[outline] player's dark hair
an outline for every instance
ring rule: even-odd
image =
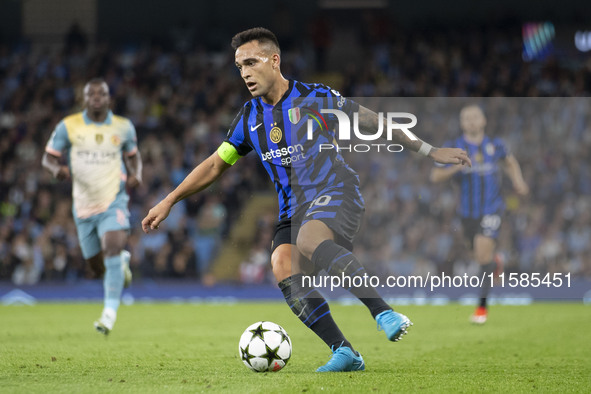
[[[89,80],[86,85],[93,84],[100,84],[105,83],[106,85],[106,81],[102,78],[100,77],[96,77]]]
[[[83,90],[84,94],[86,94],[86,90],[90,85],[105,84],[107,87],[107,93],[110,94],[110,88],[106,81],[101,77],[97,77],[90,79],[84,86]]]
[[[280,53],[279,43],[274,33],[269,30],[265,28],[260,27],[256,27],[241,32],[237,34],[232,38],[231,45],[234,50],[247,43],[253,41],[259,41],[259,43],[267,44],[271,44],[278,53]]]

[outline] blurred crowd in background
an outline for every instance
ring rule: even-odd
[[[182,278],[205,280],[225,239],[247,201],[256,193],[275,193],[266,173],[253,154],[244,157],[207,191],[177,204],[159,231],[144,235],[139,224],[145,213],[220,145],[232,120],[249,95],[235,67],[232,51],[214,52],[200,45],[189,28],[171,35],[170,40],[127,46],[88,43],[81,28],[73,27],[59,51],[34,48],[27,45],[0,44],[0,280],[11,280],[17,284],[32,284],[41,281],[73,281],[90,276],[82,258],[71,213],[71,184],[54,180],[39,164],[48,138],[61,118],[81,109],[83,85],[92,77],[103,76],[111,88],[113,112],[134,122],[144,165],[142,186],[131,192],[131,265],[137,279]],[[285,77],[329,84],[348,97],[389,96],[395,97],[588,96],[591,92],[591,66],[563,64],[557,57],[530,64],[521,60],[521,37],[503,30],[438,31],[405,33],[396,31],[376,14],[366,14],[364,26],[341,34],[320,18],[314,22],[299,42],[277,32],[283,46],[282,70]],[[517,272],[570,272],[576,276],[591,277],[591,125],[589,100],[580,98],[546,116],[542,113],[514,117],[509,121],[489,119],[489,130],[505,139],[520,163],[531,190],[530,197],[518,199],[506,184],[507,205],[499,245],[508,269]],[[353,167],[359,172],[367,205],[365,227],[356,244],[356,252],[372,273],[405,275],[440,271],[461,273],[475,269],[462,241],[456,216],[457,195],[451,183],[434,186],[427,179],[433,162],[403,152],[391,158],[348,155]],[[248,283],[270,282],[270,244],[276,217],[267,214],[251,226],[260,236],[250,251],[246,250],[237,278]],[[450,115],[450,121],[420,129],[419,136],[437,146],[460,133],[457,117]]]

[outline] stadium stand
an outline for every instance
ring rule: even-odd
[[[242,218],[253,197],[274,192],[255,156],[243,158],[240,168],[233,168],[209,191],[176,206],[160,232],[143,235],[139,223],[145,212],[220,144],[236,111],[249,96],[233,64],[232,51],[217,52],[193,43],[191,48],[144,43],[130,47],[104,43],[90,45],[74,31],[58,52],[19,45],[0,44],[0,280],[21,284],[57,281],[75,281],[87,277],[71,216],[70,184],[54,181],[39,165],[44,145],[58,120],[78,109],[83,84],[91,77],[104,76],[111,89],[114,112],[130,118],[136,127],[144,165],[144,185],[131,195],[132,228],[130,243],[133,258],[131,264],[137,280],[172,278],[200,280],[212,283],[220,279],[253,283],[268,282],[268,253],[274,220],[262,214],[259,221]],[[504,30],[437,31],[409,33],[388,29],[370,13],[373,29],[360,28],[345,32],[355,43],[347,48],[364,62],[343,61],[341,31],[333,32],[334,40],[317,44],[322,50],[309,50],[307,46],[292,44],[283,57],[285,75],[307,81],[325,81],[349,97],[382,96],[411,97],[475,97],[514,96],[518,97],[587,96],[591,93],[591,70],[584,64],[563,64],[554,57],[535,64],[522,61],[520,37],[511,36]],[[583,116],[580,124],[573,124],[568,144],[550,129],[524,128],[514,148],[532,192],[527,204],[508,196],[510,217],[503,229],[500,248],[506,255],[509,271],[571,272],[578,277],[591,277],[591,176],[589,115]],[[429,162],[404,156],[408,163],[375,171],[371,161],[355,163],[364,183],[364,196],[375,201],[367,212],[365,225],[381,225],[384,217],[394,217],[381,237],[360,237],[356,245],[361,260],[370,261],[374,272],[406,274],[438,270],[464,272],[470,260],[459,251],[454,219],[454,197],[449,187],[428,185]],[[244,227],[246,219],[257,236],[244,244],[244,253],[228,253],[236,227]],[[445,139],[434,130],[420,130],[421,137],[439,144]],[[371,179],[388,179],[384,191]],[[222,266],[230,263],[234,271]]]

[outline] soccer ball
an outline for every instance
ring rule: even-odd
[[[287,363],[291,356],[292,349],[291,340],[286,331],[280,325],[267,321],[260,321],[249,326],[242,335],[239,342],[239,352],[241,359],[247,367],[256,372],[275,372],[281,370]]]

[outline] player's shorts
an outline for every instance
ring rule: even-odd
[[[74,220],[76,225],[79,242],[82,252],[83,258],[88,259],[101,253],[101,240],[104,234],[109,231],[130,230],[130,214],[127,205],[128,198],[119,199],[119,195],[105,212],[83,219],[77,218],[74,212]]]
[[[281,244],[296,244],[297,235],[302,225],[311,220],[319,220],[326,224],[335,234],[335,242],[351,251],[353,247],[353,241],[360,227],[365,209],[363,200],[357,182],[340,187],[328,187],[319,192],[312,202],[302,204],[296,211],[295,215],[291,218],[284,219],[278,222],[273,239],[272,252]]]
[[[498,238],[500,229],[502,222],[502,215],[500,213],[485,215],[478,218],[462,218],[463,235],[469,243],[472,249],[475,235],[482,235],[496,240]]]

